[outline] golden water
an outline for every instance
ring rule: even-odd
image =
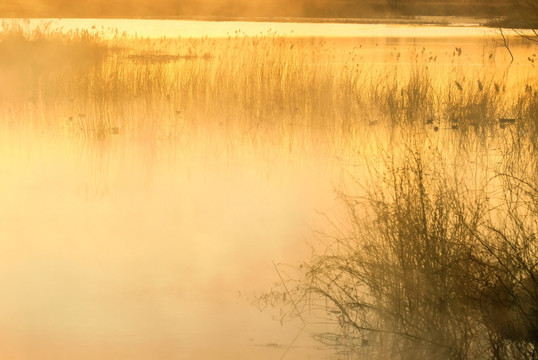
[[[48,100],[46,92],[40,95],[46,106],[30,102],[17,108],[9,99],[9,86],[3,83],[4,101],[0,113],[0,279],[3,290],[0,299],[0,351],[2,359],[244,359],[321,358],[325,351],[314,344],[300,323],[281,324],[270,317],[274,311],[260,312],[249,304],[255,293],[267,290],[278,278],[273,263],[297,263],[308,257],[314,230],[330,231],[321,212],[334,217],[340,211],[334,190],[350,176],[362,171],[354,157],[359,148],[366,157],[376,157],[374,140],[389,142],[384,128],[373,128],[374,136],[359,133],[343,140],[330,131],[313,136],[309,129],[299,128],[292,134],[288,127],[279,135],[249,128],[230,128],[187,123],[177,137],[143,136],[120,129],[120,133],[102,138],[69,130],[67,116],[77,117],[78,104],[65,105],[66,99]],[[459,61],[467,70],[505,76],[514,87],[534,69],[525,57],[534,51],[524,44],[514,48],[516,63],[508,68],[508,56],[493,31],[478,28],[396,27],[383,25],[226,23],[116,20],[53,20],[51,27],[100,29],[112,27],[144,36],[225,37],[239,31],[250,36],[269,31],[291,36],[328,36],[325,54],[327,61],[338,62],[352,49],[373,75],[395,68],[406,74],[415,63],[408,59],[423,52],[422,57],[439,56],[431,66],[441,73]],[[161,118],[137,107],[143,99],[133,100],[136,117]],[[161,101],[154,103],[155,111],[174,111]],[[454,57],[454,47],[463,47],[463,58]],[[495,64],[488,63],[490,54],[495,54]],[[219,118],[217,110],[210,116]]]

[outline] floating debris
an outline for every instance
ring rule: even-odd
[[[499,121],[501,125],[514,124],[516,120],[515,118],[500,118]]]
[[[516,121],[516,119],[514,118],[500,118],[499,121],[501,130],[515,123]]]

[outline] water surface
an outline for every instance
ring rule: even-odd
[[[220,100],[207,95],[191,105],[170,87],[170,93],[134,96],[109,111],[110,99],[73,95],[74,99],[56,98],[43,90],[36,90],[37,97],[19,98],[6,87],[0,114],[0,282],[5,290],[0,302],[2,353],[8,359],[149,359],[229,359],[322,358],[329,353],[311,340],[310,335],[300,322],[284,323],[271,319],[279,310],[261,312],[249,303],[279,279],[274,264],[298,264],[310,254],[315,231],[328,232],[332,229],[323,214],[338,218],[342,210],[335,191],[353,176],[365,175],[364,157],[375,163],[383,148],[389,147],[398,133],[378,123],[376,112],[368,108],[364,115],[370,119],[346,138],[336,131],[296,125],[293,113],[276,120],[257,115],[254,107],[236,117],[259,116],[259,122],[224,126],[234,118],[221,109],[203,108],[203,104],[218,105]],[[514,39],[515,64],[509,66],[510,59],[495,30],[476,27],[411,26],[347,24],[266,23],[151,20],[50,19],[28,21],[28,29],[45,22],[50,29],[86,29],[111,36],[117,33],[145,37],[217,38],[225,42],[228,37],[274,36],[315,39],[311,56],[298,69],[309,70],[319,65],[321,74],[348,66],[353,55],[366,77],[382,74],[398,79],[425,65],[438,82],[453,84],[469,74],[506,82],[516,92],[535,68],[528,58],[534,49]],[[93,133],[77,131],[79,125],[103,115],[114,125],[132,116],[138,120],[129,132],[120,126],[119,133],[100,137]],[[219,73],[218,46],[214,58],[179,61],[158,69],[166,80],[168,66],[192,66],[193,81]],[[180,122],[173,137],[152,130],[151,120]],[[455,135],[446,127],[434,132],[433,126],[425,129],[432,142],[449,143]],[[345,117],[345,105],[325,109],[327,117]],[[133,77],[154,69],[154,64],[133,65]],[[114,66],[128,60],[119,56],[105,66]],[[37,80],[34,89],[49,89]],[[268,96],[261,105],[275,101]]]

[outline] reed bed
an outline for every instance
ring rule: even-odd
[[[367,61],[362,45],[343,47],[317,39],[289,39],[266,34],[248,38],[239,33],[224,39],[172,39],[146,40],[122,36],[106,40],[93,33],[52,33],[45,28],[29,34],[23,27],[4,27],[0,43],[0,77],[0,128],[3,133],[38,131],[69,139],[88,139],[101,143],[146,143],[178,149],[208,145],[207,156],[224,157],[237,150],[253,152],[269,164],[275,158],[301,150],[308,155],[331,154],[347,174],[338,192],[344,209],[331,236],[315,238],[314,256],[303,263],[296,278],[283,276],[274,290],[256,299],[258,303],[280,307],[282,319],[320,315],[334,327],[318,336],[321,341],[355,357],[407,359],[528,358],[537,355],[531,332],[535,323],[537,247],[537,221],[538,79],[533,75],[534,61],[523,62],[515,73],[494,63],[495,52],[485,52],[478,60],[480,67],[468,65],[462,48],[439,52],[425,48],[402,52],[395,49],[381,65]],[[493,297],[492,290],[500,287],[509,299]],[[492,309],[506,307],[499,320]],[[501,330],[515,326],[510,335]]]
[[[221,126],[268,131],[275,128],[278,133],[293,132],[297,127],[340,137],[379,123],[389,126],[430,125],[438,129],[481,130],[498,126],[500,118],[515,118],[519,126],[535,133],[536,78],[531,76],[514,82],[503,72],[478,73],[461,60],[461,49],[442,59],[427,49],[403,54],[394,52],[392,65],[381,67],[365,62],[358,47],[343,50],[322,40],[281,38],[266,34],[255,37],[245,37],[240,34],[224,39],[170,39],[150,40],[122,37],[104,40],[96,33],[52,33],[45,28],[27,34],[22,27],[4,27],[0,44],[13,58],[3,57],[0,62],[3,80],[1,90],[2,109],[26,108],[30,114],[16,114],[32,123],[45,123],[55,128],[68,129],[75,135],[104,137],[121,133],[136,136],[172,136],[187,123],[191,125]],[[39,58],[43,65],[27,60]]]

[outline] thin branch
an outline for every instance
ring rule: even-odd
[[[281,360],[283,360],[286,356],[289,351],[294,345],[296,341],[304,330],[305,325],[303,323],[303,326],[299,331],[295,337],[292,341],[288,346],[286,350],[282,355],[280,359]]]
[[[284,280],[276,264],[273,261],[273,265],[281,281],[281,282],[285,289],[287,294],[288,294],[289,298],[293,305],[297,314],[301,320],[304,326],[306,323],[306,322],[302,316],[291,294],[288,289]]]
[[[367,327],[361,326],[354,321],[349,314],[343,305],[336,299],[331,295],[325,291],[319,288],[311,288],[310,291],[315,292],[331,301],[335,305],[336,305],[352,327],[359,331],[368,331],[372,332],[396,335],[413,340],[422,342],[426,343],[446,349],[453,350],[452,346],[445,345],[434,340],[411,334],[408,332],[402,332],[395,330],[389,330]]]
[[[499,28],[500,32],[501,36],[502,36],[505,48],[507,49],[511,57],[511,64],[513,63],[514,59],[513,53],[512,53],[508,43],[508,41],[503,32],[502,28],[501,27]]]

